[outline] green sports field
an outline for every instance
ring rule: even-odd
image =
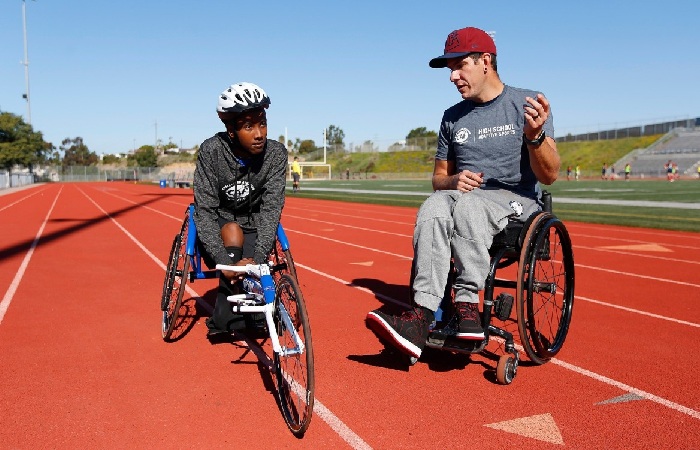
[[[687,179],[671,183],[665,180],[559,181],[545,188],[553,194],[555,214],[563,220],[687,231],[700,232],[700,179]],[[291,184],[288,188],[287,195],[341,201],[418,207],[432,190],[430,180],[304,180],[301,184],[302,190],[297,193],[291,193]]]

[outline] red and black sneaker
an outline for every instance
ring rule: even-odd
[[[428,334],[428,329],[434,318],[434,313],[427,309],[421,307],[417,307],[408,310],[397,316],[390,315],[379,310],[374,310],[367,314],[366,319],[366,326],[375,333],[382,343],[391,345],[407,355],[419,358],[425,345]]]
[[[478,303],[458,302],[455,305],[456,312],[455,313],[457,321],[457,331],[455,336],[460,339],[473,340],[482,340],[485,338],[484,331],[481,324],[481,319],[478,307]]]

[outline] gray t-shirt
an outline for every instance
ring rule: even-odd
[[[481,104],[468,100],[464,100],[445,111],[441,124],[436,155],[437,160],[455,160],[457,171],[468,170],[475,172],[483,172],[486,186],[501,187],[531,198],[539,198],[539,187],[534,173],[531,169],[527,147],[523,140],[524,114],[525,96],[536,98],[538,92],[505,85],[502,93],[491,101]],[[551,111],[543,127],[547,136],[554,137],[553,117]]]

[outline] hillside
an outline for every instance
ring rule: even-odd
[[[331,166],[334,174],[340,174],[349,169],[351,173],[406,173],[411,174],[432,173],[433,167],[434,151],[409,151],[405,152],[360,153],[338,154],[331,153],[327,155],[327,161]],[[610,140],[575,142],[562,142],[557,145],[562,161],[562,172],[569,165],[573,167],[579,165],[583,173],[589,173],[598,172],[604,163],[611,164],[617,161],[633,150],[648,147],[662,136],[660,135]]]

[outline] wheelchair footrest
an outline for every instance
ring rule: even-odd
[[[246,305],[248,306],[259,305],[265,302],[263,299],[259,299],[256,295],[248,293],[239,294],[231,295],[227,297],[227,301],[234,304],[241,306],[242,305]]]
[[[452,351],[462,353],[480,353],[485,347],[488,342],[488,339],[478,340],[473,340],[457,339],[455,330],[447,326],[446,328],[434,329],[430,332],[426,341],[426,346],[433,348]]]

